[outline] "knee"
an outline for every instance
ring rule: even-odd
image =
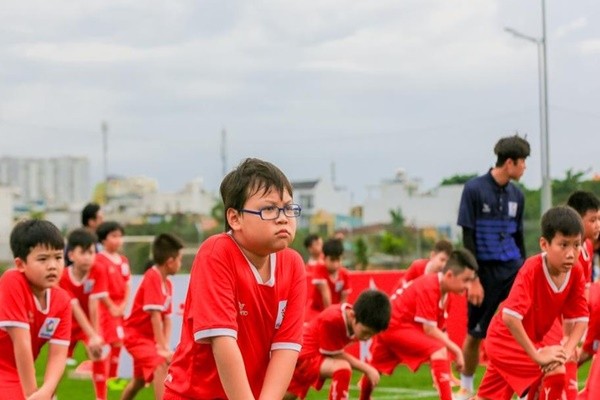
[[[439,349],[431,354],[430,359],[433,360],[448,359],[448,352],[446,347],[443,347]]]
[[[350,364],[347,360],[343,360],[339,359],[341,360],[336,360],[336,362],[334,366],[334,371],[339,371],[346,370],[351,372],[352,370],[352,368]]]

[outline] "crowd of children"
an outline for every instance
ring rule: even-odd
[[[368,400],[377,389],[381,374],[391,374],[400,363],[414,371],[427,362],[440,399],[510,400],[515,394],[523,399],[567,400],[600,398],[600,285],[593,282],[593,253],[600,231],[600,200],[590,192],[574,191],[565,205],[551,208],[541,218],[540,252],[513,268],[523,254],[520,195],[508,183],[522,174],[529,147],[515,138],[499,143],[497,167],[465,188],[460,220],[466,236],[465,248],[454,249],[448,240],[438,240],[428,258],[413,261],[390,295],[373,288],[363,290],[351,305],[350,272],[343,266],[344,240],[335,237],[324,241],[319,235],[309,235],[304,243],[309,255],[306,264],[291,246],[302,207],[294,202],[292,184],[277,166],[258,159],[246,159],[223,179],[220,190],[224,206],[225,232],[204,240],[192,263],[180,337],[176,349],[171,349],[173,287],[169,277],[181,269],[183,242],[173,234],[163,233],[154,237],[151,262],[132,297],[129,262],[122,254],[124,228],[116,221],[105,221],[98,206],[85,207],[84,227],[71,231],[65,240],[55,225],[42,219],[17,222],[9,238],[15,266],[0,277],[0,399],[52,399],[76,344],[81,341],[91,364],[93,389],[97,400],[107,400],[109,382],[117,379],[120,354],[123,348],[133,357],[133,378],[122,387],[121,399],[133,399],[144,386],[153,385],[155,398],[171,400],[198,399],[304,399],[310,390],[319,391],[330,378],[329,399],[348,399],[352,371],[360,372],[360,399]],[[471,302],[466,344],[454,342],[447,331],[448,312],[453,302]],[[474,390],[472,345],[485,337],[486,369],[478,390]],[[496,293],[490,277],[498,274],[497,261],[511,266],[501,293]],[[36,380],[35,361],[43,344],[48,343],[48,356],[41,384]],[[577,366],[592,359],[585,390],[578,394]],[[370,340],[370,357],[358,357],[346,347],[354,342]],[[452,394],[452,365],[462,374],[460,391]],[[496,231],[511,232],[498,243],[490,238]],[[486,194],[492,184],[499,185],[499,198]],[[485,296],[492,296],[499,306],[491,312]],[[467,208],[482,203],[483,216]]]

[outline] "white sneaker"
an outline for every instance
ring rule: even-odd
[[[473,398],[474,398],[475,394],[473,391],[461,387],[458,392],[454,393],[453,396],[453,400],[469,400]]]
[[[78,364],[77,360],[72,358],[67,358],[66,361],[66,365],[69,366],[74,366]]]

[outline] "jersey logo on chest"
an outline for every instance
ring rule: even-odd
[[[60,318],[47,317],[41,327],[38,336],[41,338],[46,339],[50,339],[54,334],[60,322]]]

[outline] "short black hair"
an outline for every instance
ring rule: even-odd
[[[374,289],[365,289],[358,297],[353,306],[355,317],[357,322],[377,332],[380,332],[388,328],[391,315],[391,306],[389,298],[384,292]]]
[[[174,235],[167,233],[161,233],[155,237],[152,246],[153,261],[158,265],[164,265],[168,259],[172,257],[177,257],[180,250],[184,247],[183,243],[179,238]]]
[[[584,231],[583,224],[580,215],[572,208],[568,206],[555,206],[544,213],[541,220],[541,228],[542,236],[550,243],[557,233],[560,233],[565,236],[570,236],[581,235],[583,238]]]
[[[343,255],[344,249],[342,240],[334,238],[330,238],[323,245],[323,252],[324,256],[333,259],[338,259]]]
[[[453,274],[457,275],[461,273],[466,269],[472,270],[476,272],[478,271],[478,265],[475,257],[469,250],[464,248],[460,248],[452,251],[448,260],[448,261],[443,269],[443,272],[452,271]]]
[[[99,225],[96,230],[96,234],[98,235],[98,238],[101,243],[106,239],[109,234],[115,231],[119,231],[123,234],[125,233],[124,229],[122,225],[115,221],[106,221]]]
[[[16,224],[12,230],[10,236],[10,245],[14,258],[19,258],[24,261],[33,249],[38,246],[43,246],[49,249],[58,250],[63,250],[65,245],[64,240],[60,231],[54,224],[46,220],[31,219],[21,221]]]
[[[589,211],[598,211],[600,208],[600,201],[596,195],[591,192],[579,190],[572,193],[569,197],[567,201],[567,205],[571,207],[577,211],[582,217]]]
[[[512,159],[514,161],[527,158],[530,154],[530,146],[527,140],[517,135],[502,138],[495,144],[494,151],[497,157],[496,167],[502,167],[508,159]]]
[[[303,242],[305,248],[309,248],[313,243],[314,242],[321,238],[320,237],[318,234],[308,234],[304,240],[304,244]]]
[[[453,250],[453,246],[451,242],[445,239],[440,239],[435,243],[433,248],[433,252],[436,253],[445,252],[449,257]]]
[[[91,220],[97,218],[97,214],[100,209],[101,208],[99,204],[95,203],[87,203],[82,210],[81,215],[81,221],[82,225],[87,227],[90,219]]]
[[[67,239],[67,250],[73,250],[77,247],[81,247],[84,251],[92,247],[96,248],[94,247],[97,242],[97,237],[95,234],[84,228],[79,228],[72,231],[69,235]]]

